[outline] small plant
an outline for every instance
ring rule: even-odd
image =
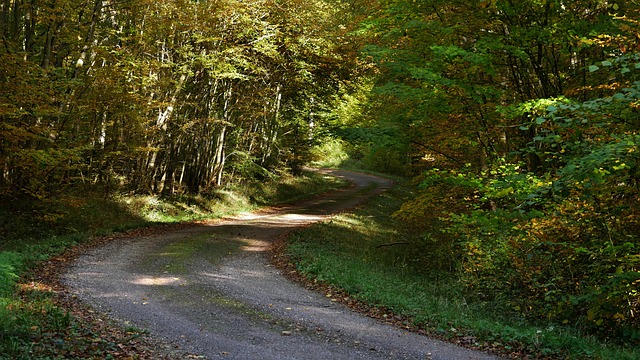
[[[8,296],[12,294],[15,286],[15,282],[18,277],[15,272],[16,272],[16,267],[20,262],[20,255],[14,252],[0,252],[0,298]]]

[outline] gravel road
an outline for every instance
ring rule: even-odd
[[[355,186],[310,201],[252,214],[244,214],[223,221],[197,225],[156,236],[120,239],[85,253],[66,270],[63,281],[71,293],[90,305],[131,326],[148,330],[152,336],[193,354],[198,354],[208,359],[496,359],[491,355],[462,348],[387,325],[366,317],[286,279],[270,264],[265,254],[273,240],[299,227],[327,219],[332,214],[356,206],[367,198],[379,193],[392,184],[389,180],[363,174],[340,171],[326,171],[331,175],[343,177],[353,182]]]

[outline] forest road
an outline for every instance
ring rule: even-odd
[[[301,226],[326,219],[333,214],[355,206],[392,185],[389,180],[363,174],[340,171],[327,171],[327,175],[340,176],[354,183],[353,187],[293,205],[187,228],[153,236],[125,238],[88,251],[67,269],[62,280],[70,292],[100,311],[131,326],[148,330],[151,336],[208,359],[496,359],[491,355],[462,348],[387,325],[357,313],[285,278],[269,262],[266,252],[273,240]]]

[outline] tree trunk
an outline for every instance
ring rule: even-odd
[[[215,183],[218,187],[222,185],[222,181],[224,168],[225,164],[225,138],[227,126],[223,126],[220,132],[217,142],[216,155],[215,154],[216,171],[215,176],[216,178]]]
[[[91,22],[84,39],[84,44],[79,57],[76,62],[75,67],[72,78],[76,78],[80,69],[81,69],[85,62],[87,53],[91,46],[94,40],[95,28],[97,24],[100,20],[102,11],[103,0],[95,0],[95,1],[92,13]]]

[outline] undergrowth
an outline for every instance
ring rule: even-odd
[[[39,263],[60,255],[66,250],[93,237],[159,224],[216,218],[255,209],[262,206],[294,201],[346,185],[344,181],[314,173],[307,173],[299,177],[283,176],[260,182],[248,182],[239,184],[204,195],[183,195],[166,198],[154,196],[109,196],[102,192],[84,189],[47,199],[0,199],[0,290],[0,359],[65,358],[111,358],[119,351],[116,342],[101,340],[100,329],[91,329],[78,323],[64,308],[55,304],[53,291],[45,285],[33,280],[30,273]],[[135,337],[140,335],[130,331],[122,333],[127,337]]]
[[[288,254],[296,263],[299,271],[311,278],[345,290],[353,297],[370,305],[390,309],[394,314],[410,318],[413,325],[431,334],[473,346],[510,353],[515,356],[533,356],[543,358],[581,359],[585,358],[606,359],[640,359],[640,350],[593,338],[570,326],[541,321],[537,322],[527,321],[507,307],[472,296],[465,287],[461,277],[448,262],[440,260],[449,253],[452,257],[455,250],[450,248],[450,242],[440,240],[438,235],[427,237],[418,235],[422,231],[414,231],[407,225],[394,220],[391,215],[412,195],[408,186],[397,186],[356,211],[334,217],[331,221],[314,225],[294,235],[289,242]]]

